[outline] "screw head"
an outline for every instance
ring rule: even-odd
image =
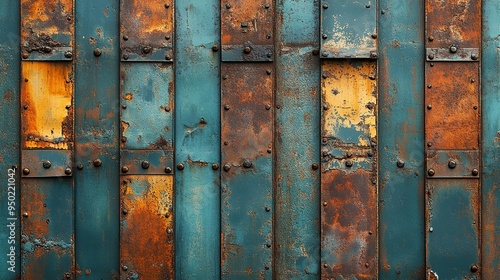
[[[170,167],[165,167],[164,172],[167,173],[171,173],[172,172],[172,168]]]
[[[144,169],[148,169],[150,167],[150,163],[148,161],[144,161],[141,163],[141,167]]]
[[[72,169],[68,167],[65,169],[65,174],[67,175],[71,175],[72,173]]]
[[[30,172],[31,171],[27,168],[23,168],[23,173],[24,175],[28,175]]]
[[[454,169],[456,166],[457,165],[456,161],[452,160],[448,162],[448,166],[450,169]]]
[[[43,164],[43,168],[48,169],[51,167],[51,162],[47,160],[45,160],[44,162],[43,160],[42,166]]]
[[[231,168],[230,164],[225,164],[223,167],[224,171],[228,172]]]
[[[319,167],[320,166],[316,163],[313,163],[311,167],[312,167],[313,170],[317,170]]]
[[[472,175],[475,176],[477,176],[479,173],[478,169],[475,169],[475,167],[472,171]]]
[[[102,55],[102,51],[98,48],[95,48],[93,54],[94,52],[94,56],[98,57]]]
[[[351,160],[347,160],[345,163],[346,167],[350,167],[349,168],[353,166],[353,162]]]
[[[180,163],[177,165],[177,169],[180,170],[184,170],[184,164]]]
[[[399,159],[397,161],[397,167],[399,168],[403,168],[405,166],[405,162],[403,160]]]
[[[435,174],[435,170],[431,168],[431,169],[428,170],[428,175],[430,176],[434,176]]]
[[[215,163],[213,164],[212,165],[212,169],[214,170],[218,170],[219,168],[219,164]]]
[[[98,159],[96,159],[93,161],[93,165],[96,167],[100,167],[102,164],[102,160]]]
[[[121,170],[123,173],[127,173],[129,170],[130,169],[126,166],[123,166],[121,169]]]

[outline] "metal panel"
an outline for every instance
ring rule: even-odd
[[[0,238],[3,244],[0,249],[0,263],[4,264],[1,274],[2,278],[7,280],[20,278],[21,267],[20,248],[20,182],[20,159],[19,150],[20,128],[19,117],[20,89],[19,79],[13,78],[19,76],[20,70],[20,25],[20,2],[15,0],[0,1],[0,29],[3,34],[0,38],[0,113],[2,117],[2,129],[0,135],[0,140],[2,144],[0,148],[0,179],[3,185],[0,195],[0,219],[3,224],[3,228],[0,232]]]
[[[119,57],[118,25],[119,13],[117,0],[75,1],[77,57],[75,82],[75,175],[75,256],[77,279],[117,279],[119,275],[119,159]]]
[[[270,64],[257,64],[223,63],[221,72],[222,77],[222,108],[221,119],[222,127],[221,138],[223,142],[221,153],[224,172],[221,177],[221,215],[222,279],[269,279],[273,276],[271,270],[272,264],[273,222],[273,160],[271,155],[273,147],[273,95],[274,75]]]
[[[73,41],[74,25],[73,0],[60,0],[54,1],[34,0],[21,0],[21,38],[22,58],[25,60],[72,60],[73,54]]]
[[[174,261],[173,243],[174,237],[173,218],[173,176],[152,175],[144,176],[122,176],[121,190],[121,200],[120,243],[121,269],[121,279],[173,279],[174,272],[173,259]]]
[[[448,48],[427,48],[426,53],[427,61],[476,61],[480,59],[480,53],[478,48],[460,48],[454,45]]]
[[[275,211],[274,271],[276,279],[318,279],[319,274],[320,252],[319,244],[320,236],[320,218],[319,207],[320,195],[318,186],[320,181],[319,162],[320,149],[319,145],[320,133],[320,89],[319,84],[320,66],[318,53],[319,41],[317,35],[319,31],[319,6],[317,1],[299,0],[279,0],[277,4],[276,27],[276,37],[281,43],[276,53],[276,104],[280,106],[276,111],[275,147],[273,152],[276,159],[275,165],[280,174],[276,178]]]
[[[172,55],[173,23],[174,12],[173,1],[155,0],[148,1],[134,0],[120,0],[120,7],[121,51],[122,61],[172,61]]]
[[[479,151],[446,150],[427,150],[427,168],[432,171],[427,174],[428,178],[471,178],[479,176]]]
[[[481,78],[482,80],[482,112],[483,121],[482,146],[483,150],[482,155],[482,174],[481,219],[482,223],[481,227],[482,235],[481,241],[482,261],[482,275],[483,279],[495,279],[498,275],[500,264],[500,251],[498,247],[500,242],[500,173],[498,164],[500,157],[500,94],[498,94],[500,70],[500,63],[498,34],[500,34],[500,7],[497,0],[483,0],[483,45]]]
[[[425,259],[424,188],[425,157],[424,146],[424,118],[423,114],[424,102],[424,59],[425,53],[423,48],[424,40],[423,34],[424,28],[424,6],[422,1],[379,0],[380,13],[379,22],[379,65],[383,65],[379,71],[379,157],[379,217],[379,246],[380,250],[379,271],[379,279],[425,279]]]
[[[321,35],[322,39],[321,48],[321,56],[324,58],[377,58],[377,1],[348,1],[332,0],[328,1],[324,0],[321,6]]]
[[[122,173],[127,173],[128,175],[149,174],[173,174],[172,164],[173,166],[173,151],[161,150],[122,150],[120,154],[120,165],[122,168]],[[123,167],[127,167],[124,171]]]
[[[353,60],[343,60],[341,61],[325,61],[322,65],[323,78],[322,85],[322,134],[323,138],[322,159],[321,199],[322,203],[321,244],[322,278],[352,278],[365,279],[377,277],[377,231],[377,150],[376,146],[377,138],[376,123],[377,101],[376,78],[376,62]]]
[[[219,167],[220,155],[220,94],[219,67],[220,55],[218,51],[220,44],[220,1],[210,0],[197,1],[185,0],[176,0],[176,54],[175,71],[176,103],[175,158],[178,167],[182,169],[175,174],[176,193],[176,279],[220,279],[220,171]]]
[[[23,177],[47,177],[72,176],[72,151],[66,150],[24,150],[22,153],[23,173]]]

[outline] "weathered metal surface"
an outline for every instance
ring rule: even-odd
[[[75,75],[75,164],[74,168],[75,192],[75,250],[76,274],[78,279],[119,279],[119,218],[120,214],[119,199],[119,105],[119,29],[117,28],[119,19],[119,1],[113,0],[98,1],[75,1],[76,22],[75,31],[77,35],[75,44],[78,51],[76,58]]]
[[[22,150],[22,173],[23,177],[49,177],[72,176],[73,172],[72,166],[73,160],[73,153],[69,150]]]
[[[498,163],[500,158],[500,95],[498,94],[500,70],[499,46],[498,36],[500,33],[500,7],[497,1],[485,0],[482,2],[483,8],[483,19],[482,26],[483,30],[482,53],[481,87],[482,91],[482,110],[481,114],[483,119],[482,126],[482,172],[481,219],[482,223],[481,228],[482,236],[481,241],[482,275],[483,279],[494,279],[498,277],[498,273],[500,266],[500,251],[498,247],[500,242],[500,171]]]
[[[55,1],[33,0],[21,0],[21,38],[22,60],[72,60],[73,54],[73,41],[74,25],[73,0],[59,0]]]
[[[426,165],[428,170],[434,170],[431,172],[427,172],[427,178],[475,178],[479,177],[479,151],[447,150],[428,150],[427,152]]]
[[[176,0],[176,25],[175,82],[176,94],[175,129],[175,161],[185,168],[175,173],[176,195],[176,254],[175,258],[177,279],[220,279],[220,168],[214,170],[213,165],[220,163],[220,52],[216,51],[220,45],[220,1],[212,0],[195,1],[189,0]],[[202,117],[205,123],[201,123]]]
[[[323,278],[352,278],[365,279],[377,277],[377,240],[378,236],[377,177],[377,135],[376,124],[377,100],[376,77],[377,73],[376,62],[364,60],[325,61],[322,65],[322,135],[321,200],[322,209],[321,236],[321,255],[322,269],[321,274]]]
[[[67,62],[37,62],[25,61],[22,64],[21,81],[21,113],[22,131],[21,144],[24,149],[42,148],[63,149],[67,149],[71,150],[73,147],[73,121],[74,115],[73,104],[73,77],[72,64]]]
[[[19,80],[14,77],[19,77],[20,69],[20,39],[18,35],[20,31],[20,5],[19,1],[0,1],[0,29],[3,34],[0,38],[0,113],[2,117],[2,129],[0,133],[0,171],[0,179],[4,187],[0,193],[0,209],[5,210],[0,212],[3,228],[0,232],[0,238],[4,244],[0,249],[0,262],[4,265],[0,274],[2,278],[8,280],[20,278],[20,215],[20,185],[19,180],[21,176],[19,151],[20,127],[19,119],[20,85]]]
[[[425,162],[424,141],[424,113],[422,109],[424,105],[424,49],[424,19],[422,15],[424,11],[423,1],[379,0],[379,21],[379,123],[379,246],[380,250],[379,263],[379,279],[425,279],[425,241],[424,194]]]
[[[147,2],[139,0],[121,0],[120,5],[121,57],[122,61],[158,61],[163,62],[172,60],[172,49],[174,34],[174,1],[153,0]]]
[[[21,270],[23,279],[74,279],[74,263],[73,259],[74,249],[74,238],[73,221],[74,223],[73,183],[71,178],[43,179],[29,179],[22,180],[21,187],[21,213],[22,231],[19,239],[22,244],[22,261]]]
[[[276,279],[318,279],[320,268],[319,228],[320,218],[319,207],[320,195],[318,187],[320,181],[319,162],[320,149],[318,139],[320,139],[320,87],[318,81],[320,73],[319,56],[312,53],[319,48],[318,32],[319,28],[319,1],[295,0],[278,0],[276,4],[276,39],[281,43],[276,52],[276,105],[281,106],[276,111],[274,154],[276,159],[275,168],[279,171],[276,175],[274,230],[274,271]]]
[[[224,170],[221,176],[221,245],[222,279],[270,279],[272,275],[273,211],[273,159],[272,155],[273,143],[273,116],[274,108],[273,95],[274,77],[272,64],[257,64],[223,63],[221,71],[222,78],[221,119],[222,128],[221,137],[223,144],[221,148],[221,160]]]
[[[377,1],[348,1],[333,0],[329,1],[322,1],[321,6],[321,56],[324,58],[377,58]]]
[[[426,186],[427,228],[427,240],[426,244],[428,269],[434,271],[442,279],[479,279],[480,268],[479,247],[479,196],[477,179],[429,179]]]
[[[274,45],[259,45],[245,44],[243,45],[224,45],[222,48],[222,61],[226,62],[237,61],[273,61]]]
[[[121,279],[173,279],[174,271],[173,261],[174,261],[173,243],[174,237],[173,218],[173,176],[154,175],[140,176],[121,176],[120,198],[121,204],[120,235]]]
[[[448,48],[427,48],[426,53],[427,61],[476,61],[480,59],[480,53],[478,48],[460,48],[456,46],[452,46]]]
[[[122,150],[120,153],[120,165],[122,168],[122,172],[130,175],[145,174],[143,175],[151,174],[173,174],[173,151],[161,150]],[[126,172],[124,172],[123,167],[126,167]]]
[[[173,149],[173,116],[174,102],[173,97],[174,91],[173,72],[171,64],[129,63],[122,63],[121,68],[121,107],[122,149]]]
[[[479,94],[479,74],[478,63],[463,63],[459,65],[455,62],[437,62],[432,64],[428,62],[426,66],[425,99],[425,108],[426,144],[428,149],[461,149],[476,150],[479,148],[478,143],[480,133],[479,118],[480,107]]]

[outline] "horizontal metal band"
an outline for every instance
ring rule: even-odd
[[[427,163],[427,178],[479,178],[479,151],[475,150],[428,150],[426,159]]]
[[[372,59],[377,59],[379,54],[375,51],[369,51],[369,50],[350,53],[351,52],[335,52],[326,50],[322,50],[321,53],[321,58],[327,58],[325,59],[334,58],[340,58],[347,59],[351,58]]]
[[[25,61],[72,61],[74,54],[72,47],[50,47],[46,46],[36,50],[30,50],[32,51],[24,50],[22,52],[22,60]]]
[[[173,151],[169,150],[122,150],[120,153],[120,157],[121,175],[138,175],[169,174],[173,174]]]
[[[243,45],[222,45],[222,61],[226,62],[249,61],[256,61],[254,62],[263,61],[273,61],[274,45],[259,45],[245,44]]]
[[[449,48],[426,48],[426,55],[427,61],[478,61],[480,58],[480,50],[477,48],[460,48],[456,46],[452,46]]]
[[[73,172],[72,168],[73,156],[73,150],[22,150],[22,177],[31,177],[35,178],[42,177],[64,177],[71,176]]]
[[[156,48],[145,46],[140,48],[134,49],[126,48],[122,49],[121,54],[121,61],[124,62],[129,61],[160,62],[173,62],[173,54],[172,47],[168,46],[163,48]]]

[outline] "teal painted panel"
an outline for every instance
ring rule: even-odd
[[[319,279],[320,253],[319,244],[320,236],[319,223],[320,217],[319,208],[320,200],[318,187],[320,183],[319,163],[320,115],[320,98],[319,79],[320,73],[319,56],[313,51],[319,47],[319,40],[317,35],[319,31],[319,1],[302,1],[278,0],[276,6],[277,14],[277,39],[283,43],[276,52],[276,104],[281,107],[276,112],[276,133],[275,138],[280,140],[275,142],[276,168],[280,175],[276,180],[275,213],[275,274],[277,279]]]
[[[379,246],[380,250],[379,273],[380,279],[423,279],[425,274],[424,177],[425,179],[424,127],[423,115],[424,111],[424,39],[424,2],[420,0],[410,1],[388,0],[379,0],[379,7],[379,84],[379,176]],[[397,165],[398,159],[405,163],[401,169]]]
[[[119,91],[118,0],[95,1],[75,1],[76,23],[76,40],[75,44],[77,49],[75,83],[75,165],[74,169],[75,190],[75,260],[78,272],[75,278],[82,279],[117,279],[119,270],[119,175],[118,148],[119,138]]]
[[[19,18],[20,12],[20,2],[15,0],[0,1],[0,33],[4,34],[0,38],[0,99],[0,112],[3,117],[2,123],[4,128],[9,128],[0,132],[0,141],[2,145],[0,149],[0,178],[3,187],[0,193],[0,216],[3,228],[0,232],[0,239],[4,241],[0,251],[0,262],[3,268],[0,272],[0,279],[18,279],[20,275],[20,221],[19,213],[20,203],[20,173],[19,166],[20,162],[19,153],[19,97],[19,81],[18,77],[20,70],[19,66],[20,56]],[[12,221],[15,227],[8,229]],[[15,208],[8,209],[9,205]],[[13,234],[14,238],[9,239]]]
[[[173,119],[172,113],[174,102],[173,98],[174,90],[173,73],[172,64],[168,63],[135,63],[122,63],[121,68],[121,109],[122,149],[172,149],[173,145]]]
[[[482,69],[481,73],[482,85],[482,114],[483,122],[482,146],[483,150],[482,157],[483,162],[482,177],[482,240],[482,275],[483,279],[493,279],[497,278],[500,265],[500,251],[497,246],[500,242],[500,170],[498,163],[500,159],[500,96],[499,92],[500,84],[500,45],[499,37],[500,31],[500,2],[493,0],[483,0],[483,36]]]
[[[220,53],[212,50],[213,45],[219,45],[220,35],[220,2],[212,0],[195,1],[185,0],[177,0],[175,7],[176,21],[175,86],[176,90],[175,131],[175,161],[185,169],[175,172],[175,208],[176,218],[175,261],[176,279],[220,279],[220,172],[217,168],[220,160],[220,86],[219,76],[220,66]]]
[[[377,1],[351,1],[331,0],[329,1],[322,1],[321,6],[321,56],[324,58],[376,58],[377,44]]]

